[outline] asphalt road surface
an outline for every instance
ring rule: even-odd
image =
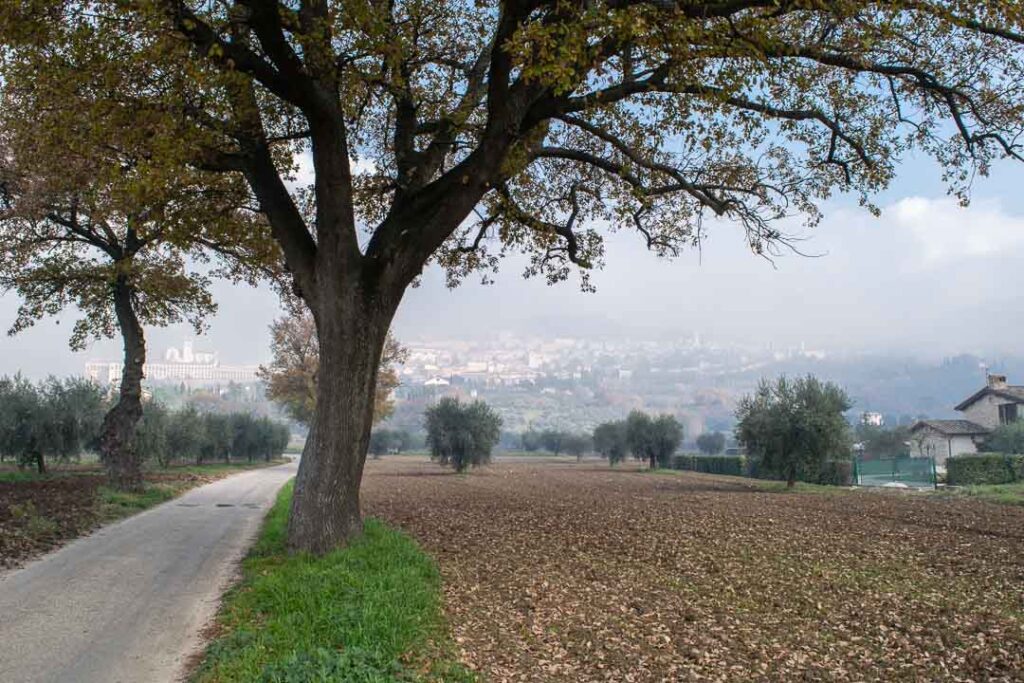
[[[0,683],[159,683],[176,681],[189,657],[198,649],[200,632],[215,613],[220,596],[231,580],[238,562],[255,537],[264,516],[279,489],[296,471],[295,463],[244,472],[196,489],[174,500],[104,528],[18,570],[0,575]]]

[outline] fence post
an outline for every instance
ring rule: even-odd
[[[937,489],[937,471],[934,456],[930,456],[931,464],[932,468],[933,484],[933,489]]]

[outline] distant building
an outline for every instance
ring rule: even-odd
[[[988,375],[986,386],[956,406],[956,410],[964,414],[964,419],[946,420],[921,420],[911,427],[912,456],[933,456],[940,465],[949,457],[967,453],[975,453],[992,430],[1015,421],[1024,415],[1024,386],[1008,385],[1004,375]]]
[[[448,386],[452,383],[449,380],[442,377],[435,376],[429,379],[424,382],[424,386],[432,387],[435,386]]]
[[[918,457],[934,457],[936,464],[944,464],[949,457],[958,455],[976,453],[981,443],[990,431],[986,428],[968,420],[923,420],[916,423],[911,429],[911,455]]]
[[[956,410],[964,413],[966,418],[984,427],[991,429],[1011,423],[1024,416],[1024,386],[1012,386],[1007,384],[1006,375],[989,375],[986,386],[956,406]]]
[[[861,424],[868,426],[874,426],[879,427],[884,426],[884,418],[882,414],[883,413],[867,411],[862,413],[861,418]]]
[[[257,375],[258,365],[221,365],[218,352],[194,351],[191,340],[185,340],[181,349],[170,347],[164,355],[164,362],[143,364],[143,371],[146,381],[160,381],[200,385],[234,382],[245,384],[260,381]],[[117,361],[90,361],[85,364],[85,375],[97,383],[114,385],[120,382],[123,364]]]

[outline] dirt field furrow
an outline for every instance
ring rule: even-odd
[[[630,468],[612,470],[600,464],[497,463],[462,477],[424,462],[397,458],[370,463],[363,488],[366,511],[405,528],[438,558],[445,581],[447,612],[464,661],[491,681],[548,681],[825,680],[1024,680],[1024,508],[911,495],[840,491],[827,494],[770,492],[747,480],[678,473],[653,474]]]

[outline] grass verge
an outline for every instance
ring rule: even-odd
[[[102,521],[113,521],[142,511],[171,499],[190,488],[184,481],[177,485],[171,484],[146,484],[142,492],[121,492],[102,486],[97,491],[97,501],[99,509],[99,516]]]
[[[243,564],[243,579],[226,597],[218,622],[221,635],[211,644],[193,679],[197,683],[288,683],[311,682],[382,683],[394,681],[474,681],[472,674],[453,662],[441,608],[441,582],[435,562],[410,538],[374,519],[366,520],[364,535],[345,548],[321,557],[287,554],[285,536],[293,485],[287,484],[268,515],[258,541]]]
[[[972,485],[942,492],[942,495],[951,496],[966,496],[993,503],[1008,505],[1024,505],[1024,482],[1014,482],[1014,483],[991,485]]]

